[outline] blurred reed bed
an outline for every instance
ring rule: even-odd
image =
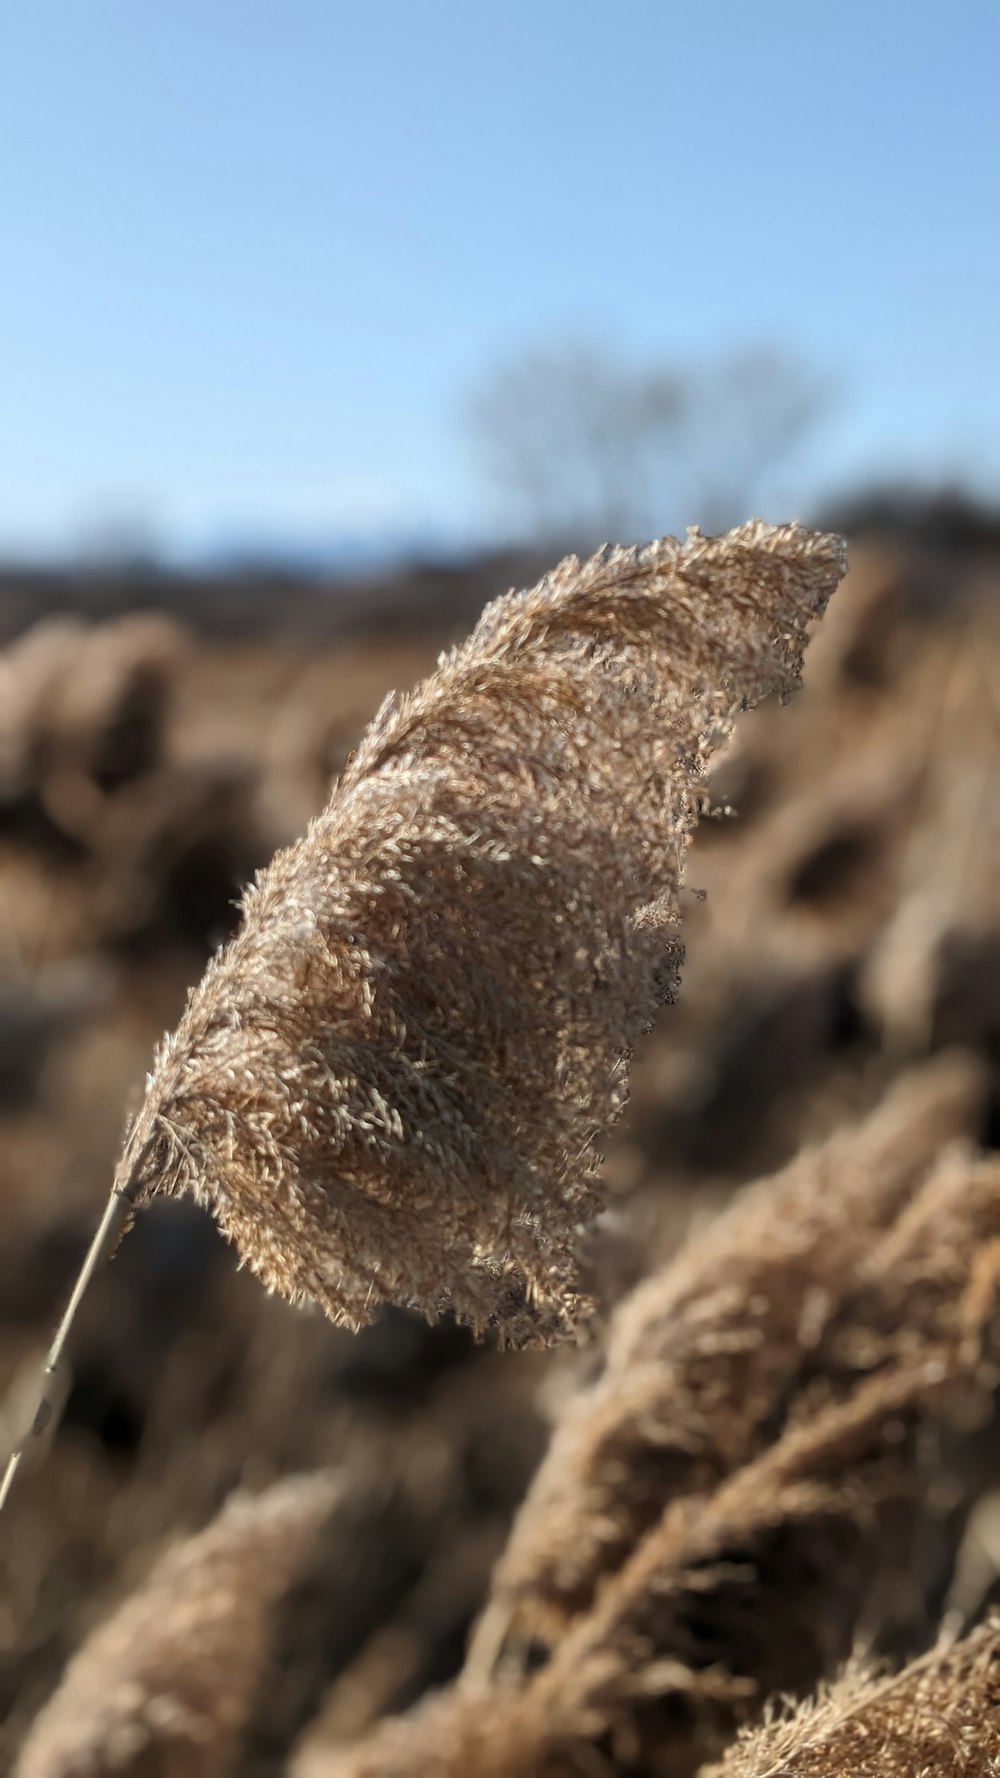
[[[510,1549],[531,1550],[550,1486],[576,1501],[579,1526],[601,1520],[602,1434],[584,1430],[601,1396],[596,1350],[492,1354],[446,1323],[431,1329],[391,1310],[355,1339],[310,1317],[290,1316],[229,1267],[210,1226],[195,1211],[148,1210],[83,1319],[65,1421],[45,1466],[24,1493],[0,1611],[0,1714],[8,1763],[72,1653],[143,1580],[166,1537],[208,1523],[231,1492],[349,1459],[342,1481],[390,1478],[352,1535],[359,1562],[344,1593],[331,1573],[306,1612],[298,1582],[277,1603],[258,1698],[298,1672],[299,1694],[235,1732],[234,1771],[313,1778],[343,1770],[668,1771],[716,1755],[777,1688],[806,1693],[865,1637],[897,1662],[930,1643],[960,1567],[987,1559],[963,1531],[989,1493],[993,1263],[988,1163],[956,1151],[935,1169],[937,1151],[960,1137],[996,1143],[997,812],[985,792],[995,755],[996,571],[892,551],[859,556],[807,658],[806,689],[789,707],[744,717],[705,800],[740,812],[700,824],[687,874],[708,900],[683,899],[684,991],[634,1062],[628,1124],[610,1144],[606,1174],[614,1207],[589,1248],[587,1290],[608,1305],[652,1269],[647,1327],[642,1288],[614,1319],[607,1372],[631,1313],[651,1389],[607,1438],[626,1437],[638,1480],[603,1566],[581,1538],[584,1600],[572,1605],[547,1575],[522,1595],[501,1559],[464,1687],[391,1734],[378,1723],[454,1679],[554,1410],[557,1438]],[[419,635],[309,659],[294,647],[224,647],[189,638],[161,661],[163,693],[140,767],[110,776],[63,833],[60,797],[42,793],[44,750],[0,783],[0,896],[7,961],[0,997],[0,1197],[6,1220],[0,1267],[0,1399],[37,1357],[106,1187],[124,1104],[212,945],[232,926],[240,883],[323,802],[326,765],[343,763],[362,665],[376,694],[426,671],[437,643]],[[652,1373],[695,1298],[671,1283],[661,1321],[653,1304],[687,1228],[695,1234],[676,1276],[709,1252],[712,1218],[745,1179],[784,1167],[787,1193],[839,1145],[859,1162],[839,1177],[860,1227],[829,1234],[825,1188],[815,1194],[813,1234],[782,1223],[775,1250],[733,1254],[731,1277],[767,1280],[747,1326],[725,1318],[687,1331],[704,1389],[741,1408],[743,1369],[749,1410],[684,1428],[676,1458]],[[174,782],[202,787],[168,822],[156,814]],[[936,1232],[968,1194],[971,1222],[939,1245]],[[921,1057],[955,1045],[966,1051],[898,1083]],[[89,631],[91,648],[116,652],[114,624]],[[731,1214],[751,1224],[761,1184]],[[817,1290],[792,1281],[795,1251]],[[989,1598],[988,1565],[966,1594]],[[566,1441],[579,1425],[578,1484]],[[965,1721],[954,1678],[947,1709]]]
[[[416,1772],[574,1773],[596,1760],[625,1772],[694,1772],[773,1696],[804,1693],[847,1658],[858,1636],[905,1650],[930,1639],[969,1510],[997,1462],[993,1402],[999,1379],[1000,1167],[953,1150],[902,1215],[873,1274],[883,1280],[881,1295],[840,1315],[857,1356],[847,1385],[830,1380],[826,1405],[790,1412],[788,1429],[712,1494],[672,1504],[534,1678],[444,1698],[377,1734],[351,1756],[307,1754],[308,1768],[357,1776]],[[200,1639],[202,1600],[218,1661],[242,1668],[248,1631],[269,1601],[267,1567],[249,1559],[257,1512],[270,1524],[272,1508],[230,1507],[218,1525],[167,1562],[80,1655],[28,1741],[24,1778],[116,1771],[118,1737],[138,1736],[165,1758],[179,1733],[174,1702],[199,1686],[207,1661]],[[242,1771],[254,1768],[252,1693],[220,1686],[218,1722],[206,1691],[191,1742],[205,1747],[213,1771],[243,1729]],[[872,1355],[864,1340],[918,1262],[932,1214],[939,1246],[932,1288],[893,1329],[892,1352]],[[323,1582],[342,1610],[355,1611],[355,1565],[342,1549]],[[235,1539],[243,1556],[221,1596],[214,1565]],[[284,1670],[290,1647],[271,1642],[272,1678],[256,1660],[265,1695]],[[277,1541],[287,1584],[301,1552],[292,1534]],[[343,1701],[320,1718],[325,1734],[344,1724]],[[134,1623],[156,1617],[160,1638],[133,1635]],[[298,1622],[296,1673],[310,1624]],[[116,1687],[100,1686],[98,1674],[114,1670]],[[194,1748],[181,1770],[200,1771]],[[316,1482],[326,1512],[330,1484]],[[345,1543],[357,1550],[357,1521]]]
[[[960,1149],[948,1152],[870,1256],[863,1284],[848,1294],[810,1354],[808,1373],[773,1419],[769,1442],[713,1490],[672,1501],[562,1636],[539,1671],[484,1684],[475,1669],[456,1694],[433,1702],[414,1719],[389,1725],[353,1755],[330,1759],[329,1771],[363,1778],[428,1771],[566,1775],[593,1767],[631,1773],[695,1773],[774,1697],[809,1694],[820,1680],[834,1676],[859,1640],[902,1657],[932,1641],[969,1516],[997,1463],[996,1393],[1000,1380],[1000,1164]]]
[[[858,1106],[858,1091],[910,1058],[958,1041],[993,1050],[1000,989],[995,886],[1000,866],[1000,808],[990,789],[995,769],[1000,648],[999,572],[992,566],[946,565],[879,551],[857,561],[807,656],[804,693],[777,721],[769,710],[750,715],[711,781],[717,808],[735,807],[740,818],[703,823],[689,879],[706,893],[685,911],[686,989],[663,1045],[638,1070],[637,1089],[645,1097],[633,1127],[638,1155],[626,1174],[631,1184],[656,1186],[655,1157],[670,1155],[670,1173],[747,1178],[788,1158],[815,1130]]]
[[[164,1555],[140,1590],[84,1646],[69,1667],[58,1694],[29,1737],[18,1768],[29,1778],[73,1772],[155,1769],[167,1778],[208,1778],[232,1765],[267,1669],[272,1615],[277,1601],[293,1587],[305,1562],[311,1562],[338,1504],[338,1484],[327,1474],[281,1482],[259,1497],[231,1499],[215,1524]]]

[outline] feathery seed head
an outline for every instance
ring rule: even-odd
[[[1000,1771],[1000,1621],[995,1618],[953,1647],[942,1644],[894,1675],[882,1676],[851,1668],[834,1687],[792,1714],[784,1713],[738,1741],[721,1765],[713,1768],[709,1778],[829,1778],[849,1773],[855,1778],[913,1778],[934,1772],[944,1778],[996,1778]]]
[[[839,539],[755,522],[716,540],[692,536],[565,561],[534,590],[495,600],[473,633],[411,696],[386,700],[325,808],[300,842],[278,855],[246,896],[241,930],[212,963],[158,1059],[118,1174],[145,1195],[190,1191],[209,1208],[265,1284],[291,1298],[315,1298],[334,1319],[356,1327],[388,1299],[498,1327],[510,1343],[553,1336],[569,1327],[581,1307],[573,1257],[578,1226],[596,1207],[594,1142],[624,1103],[629,1046],[673,988],[677,958],[676,897],[706,761],[740,709],[797,681],[807,631],[845,570]]]

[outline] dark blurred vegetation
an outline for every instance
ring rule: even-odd
[[[208,570],[178,570],[147,559],[120,559],[65,569],[0,565],[0,641],[5,642],[48,616],[71,614],[90,621],[111,619],[137,610],[163,610],[203,635],[240,638],[324,639],[467,627],[486,601],[549,565],[551,554],[510,549],[467,560],[443,558],[365,574],[334,574],[260,562]]]
[[[0,645],[50,617],[70,615],[88,622],[106,621],[136,611],[163,611],[197,634],[217,638],[333,641],[387,635],[460,634],[470,627],[485,603],[514,586],[529,585],[552,564],[554,548],[586,548],[609,539],[660,535],[655,517],[647,527],[599,523],[592,503],[588,519],[566,508],[549,537],[549,520],[538,518],[538,540],[469,554],[451,552],[365,573],[301,568],[261,560],[201,570],[172,568],[146,555],[61,567],[0,563]],[[807,520],[861,542],[896,544],[921,554],[985,558],[1000,555],[1000,507],[986,505],[962,489],[946,487],[927,493],[891,484],[824,503]],[[743,500],[714,498],[707,504],[727,511],[725,524],[741,522],[753,509],[749,495]],[[724,528],[702,523],[703,530]]]

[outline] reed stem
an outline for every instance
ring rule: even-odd
[[[128,1181],[113,1188],[98,1227],[79,1272],[67,1305],[52,1342],[43,1368],[39,1399],[30,1428],[8,1459],[0,1486],[0,1512],[9,1497],[21,1461],[33,1441],[41,1438],[51,1423],[54,1407],[52,1384],[57,1376],[75,1319],[87,1289],[98,1269],[110,1257],[129,1226],[134,1210],[135,1187]]]

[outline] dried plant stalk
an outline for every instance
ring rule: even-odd
[[[467,1666],[471,1682],[478,1684],[499,1660],[506,1672],[538,1663],[574,1618],[588,1609],[602,1580],[616,1570],[673,1499],[709,1491],[760,1451],[771,1435],[791,1386],[845,1294],[855,1286],[874,1239],[888,1227],[944,1144],[969,1131],[982,1103],[984,1080],[974,1060],[955,1053],[907,1075],[861,1125],[798,1157],[777,1176],[750,1189],[672,1264],[646,1281],[623,1303],[612,1326],[606,1368],[597,1383],[572,1402],[512,1531]],[[893,1308],[905,1326],[904,1303]]]
[[[17,1778],[101,1778],[142,1773],[157,1778],[223,1778],[232,1766],[266,1666],[272,1615],[278,1599],[294,1581],[341,1498],[341,1484],[322,1474],[284,1482],[255,1497],[236,1496],[207,1530],[173,1548],[157,1563],[146,1582],[84,1645],[32,1729],[17,1768]]]
[[[709,1778],[925,1778],[1000,1778],[1000,1623],[992,1621],[952,1648],[938,1648],[894,1676],[878,1678],[852,1670],[833,1688],[789,1717],[780,1717],[739,1741]]]
[[[592,1143],[621,1107],[629,1046],[673,981],[675,898],[706,760],[740,708],[796,681],[807,629],[845,570],[840,540],[755,522],[720,539],[693,537],[566,561],[534,590],[495,601],[472,634],[411,697],[387,700],[324,811],[302,841],[277,857],[246,897],[242,930],[211,965],[158,1059],[117,1177],[141,1198],[188,1191],[207,1206],[265,1284],[291,1298],[314,1297],[334,1319],[356,1327],[388,1299],[415,1304],[432,1316],[448,1308],[477,1327],[494,1322],[512,1342],[561,1332],[576,1312],[575,1232],[596,1203]]]

